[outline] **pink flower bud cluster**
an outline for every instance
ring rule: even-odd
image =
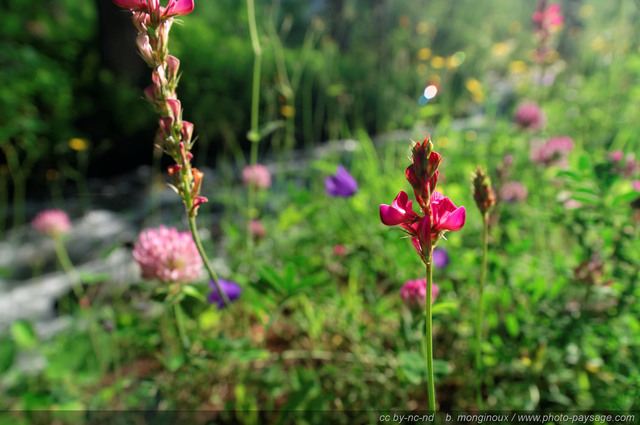
[[[191,283],[202,275],[203,262],[191,235],[189,232],[178,232],[177,229],[161,226],[156,229],[147,229],[140,234],[138,242],[134,245],[133,256],[142,269],[142,277],[149,280],[156,279],[166,283]]]
[[[422,216],[413,211],[412,201],[409,201],[407,193],[402,190],[395,198],[391,206],[384,204],[380,206],[380,217],[383,224],[390,226],[398,226],[411,236],[412,243],[425,264],[431,264],[433,250],[446,231],[456,231],[461,229],[464,225],[466,217],[465,207],[456,207],[451,200],[435,190],[439,173],[438,168],[441,161],[441,155],[433,151],[433,144],[428,135],[422,143],[414,143],[411,159],[413,163],[405,170],[405,176],[414,189],[415,198],[420,207]]]
[[[538,63],[544,63],[549,57],[549,53],[551,52],[550,41],[552,34],[556,33],[563,25],[564,19],[561,13],[561,4],[557,3],[548,5],[546,0],[539,0],[535,11],[532,17],[535,35],[538,45],[535,58]]]
[[[131,10],[133,22],[138,32],[136,40],[140,54],[152,70],[152,84],[144,89],[145,98],[149,101],[160,116],[158,130],[155,136],[154,143],[175,160],[176,164],[169,167],[168,173],[172,179],[174,189],[182,197],[190,217],[197,215],[197,208],[208,199],[199,195],[203,174],[191,166],[194,124],[183,120],[181,104],[176,95],[176,89],[180,76],[179,69],[180,61],[168,52],[169,33],[175,16],[184,15],[194,11],[194,0],[168,0],[167,6],[161,6],[159,0],[113,0],[117,5]]]
[[[50,210],[46,210],[38,213],[31,223],[32,228],[38,231],[53,237],[57,237],[67,233],[71,230],[72,226],[69,217],[64,211],[57,209]]]

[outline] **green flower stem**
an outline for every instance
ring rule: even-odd
[[[199,237],[197,229],[197,225],[194,217],[189,214],[189,210],[187,212],[189,219],[189,225],[192,236],[195,243],[202,259],[209,276],[214,282],[218,291],[221,295],[225,305],[228,306],[230,305],[230,301],[225,293],[222,289],[220,285],[219,279],[217,275],[213,269],[210,264]],[[186,209],[189,209],[188,205]]]
[[[429,411],[435,412],[435,388],[433,368],[433,357],[432,334],[432,255],[430,252],[426,267],[427,288],[426,293],[427,297],[425,306],[426,326],[424,343],[425,349],[425,357],[427,365],[427,375],[428,381],[427,386],[429,401]]]
[[[58,260],[64,271],[70,278],[72,282],[72,289],[79,302],[85,295],[84,291],[81,284],[81,279],[77,271],[73,265],[69,257],[61,236],[53,236],[54,246]],[[87,321],[89,338],[97,361],[101,369],[103,369],[103,358],[99,349],[98,351],[98,346],[94,329],[94,324],[93,315],[88,311],[81,307],[81,313]]]
[[[176,326],[178,331],[179,337],[182,343],[182,346],[186,355],[188,352],[190,343],[185,331],[184,322],[184,318],[181,307],[179,302],[173,303],[173,308],[176,322]]]
[[[58,260],[64,271],[70,278],[72,282],[72,288],[79,301],[85,295],[81,285],[81,279],[73,265],[64,246],[61,236],[53,236],[54,246]]]
[[[257,162],[258,150],[258,144],[260,140],[259,127],[259,113],[260,83],[262,56],[262,52],[258,35],[256,21],[255,5],[254,0],[247,0],[247,9],[250,35],[254,57],[252,88],[251,115],[251,127],[248,138],[251,142],[250,160],[250,164],[254,166]],[[253,216],[256,188],[250,184],[248,190],[247,219],[247,252],[249,257],[251,257],[253,246],[253,239],[250,230],[250,224]]]
[[[482,356],[482,333],[484,309],[483,304],[483,294],[486,277],[487,264],[488,246],[489,217],[487,211],[483,215],[483,227],[482,244],[483,250],[481,268],[480,285],[479,289],[476,328],[476,341],[477,339],[475,358],[477,378],[477,401],[479,410],[483,408],[482,387],[482,371],[483,367]]]

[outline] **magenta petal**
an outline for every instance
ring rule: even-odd
[[[174,15],[184,15],[188,14],[192,12],[194,8],[194,0],[176,0],[170,2],[167,8],[167,14]]]
[[[140,0],[114,0],[114,2],[117,6],[125,8],[133,9],[137,9],[137,10],[146,8],[146,5],[144,1]]]
[[[400,211],[388,205],[382,204],[384,205],[380,205],[380,216],[382,223],[389,226],[397,225],[406,222],[405,215]]]
[[[418,238],[413,237],[412,236],[411,241],[418,254],[422,255],[422,250]]]
[[[466,212],[465,207],[460,207],[448,216],[440,226],[440,230],[446,230],[455,231],[459,230],[464,226],[466,218]]]

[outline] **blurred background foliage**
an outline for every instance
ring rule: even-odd
[[[469,171],[485,164],[498,187],[514,179],[528,187],[528,202],[502,202],[496,207],[489,259],[484,393],[488,408],[639,408],[640,329],[637,207],[629,204],[638,197],[608,156],[614,150],[639,153],[640,91],[639,1],[563,0],[565,22],[549,61],[537,66],[531,19],[535,1],[284,0],[257,2],[258,27],[264,54],[261,81],[260,125],[271,130],[261,144],[261,154],[284,155],[295,149],[311,149],[328,140],[354,138],[353,149],[312,161],[308,169],[282,171],[274,181],[274,190],[258,199],[263,225],[273,233],[258,245],[253,258],[244,257],[244,192],[223,184],[211,194],[211,205],[225,205],[223,224],[215,244],[244,290],[242,323],[211,309],[187,305],[191,333],[198,335],[193,354],[198,387],[161,353],[160,313],[131,311],[135,300],[149,301],[145,286],[133,287],[125,297],[102,300],[100,318],[114,322],[112,355],[115,372],[102,376],[86,353],[90,349],[85,338],[57,339],[42,349],[51,361],[40,376],[11,378],[9,396],[20,407],[120,408],[163,407],[371,409],[377,407],[420,408],[425,396],[419,345],[419,324],[402,308],[396,295],[400,283],[416,277],[419,262],[405,238],[379,224],[377,207],[407,188],[403,176],[409,142],[404,135],[374,147],[373,136],[397,130],[413,130],[412,137],[421,138],[427,126],[444,158],[440,190],[468,209],[468,224],[446,242],[452,264],[434,274],[441,291],[435,308],[436,370],[440,407],[473,410],[475,395],[468,382],[473,373],[471,351],[481,228],[468,185]],[[152,139],[158,122],[141,96],[150,74],[137,54],[130,17],[109,0],[3,0],[0,59],[0,211],[28,196],[47,197],[51,182],[115,175],[152,161]],[[177,90],[187,119],[197,126],[196,165],[246,164],[253,57],[244,2],[236,0],[197,1],[195,11],[173,27],[169,51],[180,59],[183,77]],[[564,168],[533,165],[530,156],[531,139],[568,134],[577,145]],[[321,176],[331,174],[343,162],[361,184],[359,193],[348,201],[324,198]],[[513,109],[524,99],[540,103],[547,114],[547,127],[538,133],[519,131],[513,125]],[[18,321],[0,342],[0,356],[10,368],[14,352],[38,347],[30,325]],[[416,103],[428,83],[438,84],[441,93],[425,108]],[[86,395],[75,380],[82,372],[92,376]],[[342,244],[349,255],[339,259],[331,249]],[[25,215],[16,210],[13,225]],[[210,219],[204,207],[200,220]]]

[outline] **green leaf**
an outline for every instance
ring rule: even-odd
[[[511,314],[510,314],[506,316],[505,320],[505,324],[507,331],[510,335],[512,337],[516,337],[519,335],[520,331],[518,322],[515,316]]]
[[[80,278],[83,284],[92,284],[101,283],[110,280],[110,274],[105,272],[99,273],[93,273],[84,271],[86,272],[80,272]]]
[[[0,373],[6,372],[12,365],[15,357],[16,349],[14,341],[9,338],[5,337],[0,340]]]
[[[259,270],[259,274],[261,281],[255,288],[262,292],[264,289],[260,283],[267,283],[271,289],[280,292],[285,288],[285,283],[284,285],[282,278],[278,274],[273,267],[269,266],[262,266]]]
[[[591,169],[591,162],[589,157],[587,154],[583,154],[579,159],[578,162],[578,166],[579,170],[583,171],[590,171]]]
[[[201,293],[195,287],[191,285],[183,285],[181,289],[184,294],[191,297],[195,298],[205,303],[207,302],[207,300],[205,296]]]
[[[424,358],[416,352],[402,352],[398,355],[398,359],[401,375],[412,384],[416,385],[427,379],[426,367]]]
[[[458,308],[458,304],[454,302],[444,302],[440,303],[435,303],[432,308],[432,314],[433,316],[442,314],[451,313],[452,311],[456,311]]]
[[[31,324],[25,321],[18,321],[11,324],[10,330],[13,337],[17,345],[22,348],[27,348],[27,349],[35,347],[37,342],[37,338],[34,330]]]
[[[632,202],[636,199],[640,198],[640,194],[637,192],[633,191],[617,196],[613,201],[611,205],[615,207]]]

